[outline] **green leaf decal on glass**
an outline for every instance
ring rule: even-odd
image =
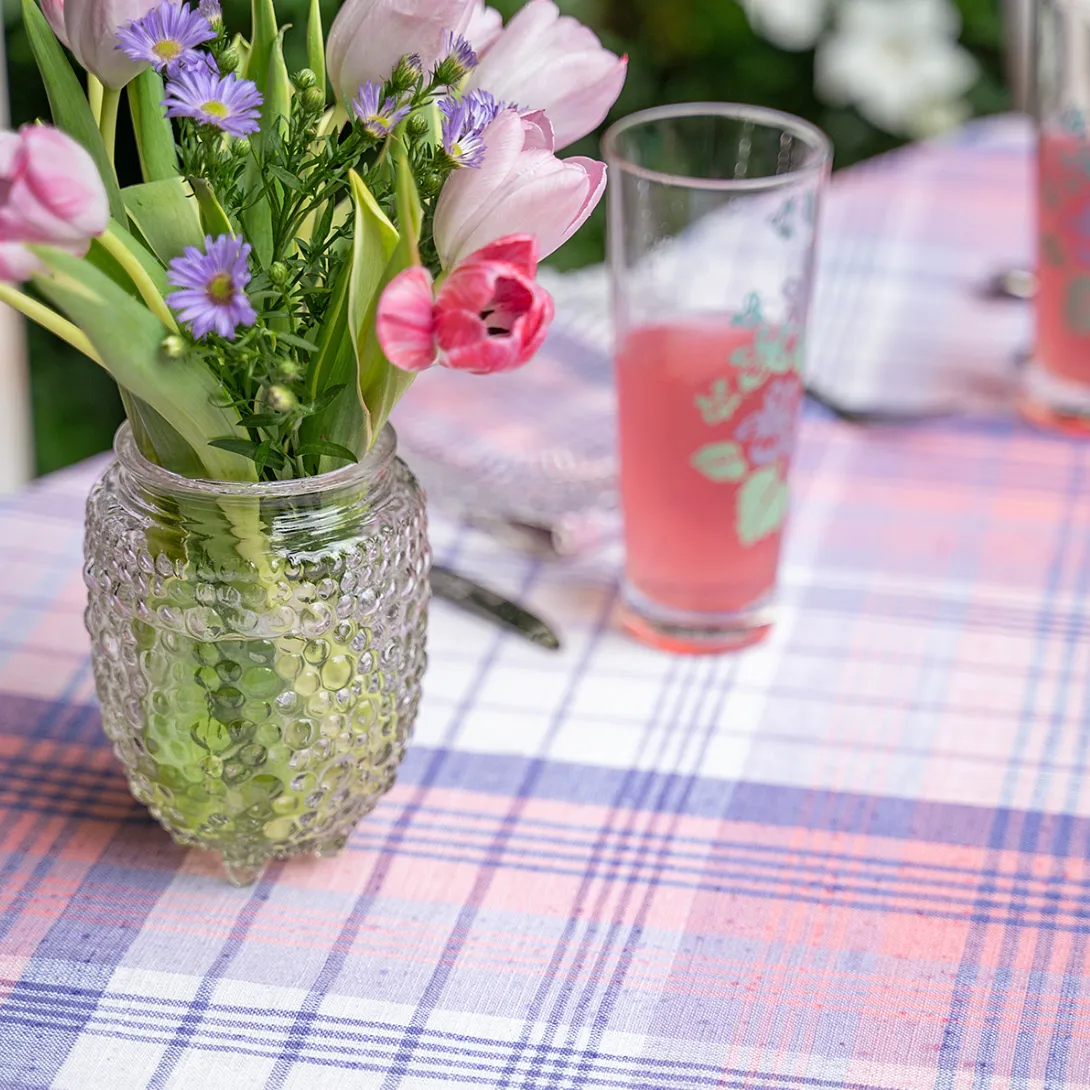
[[[745,476],[748,468],[745,458],[738,444],[730,441],[708,444],[696,451],[691,458],[691,466],[710,480],[717,483],[736,481]]]
[[[1040,242],[1040,251],[1042,256],[1048,264],[1054,267],[1062,267],[1065,262],[1063,247],[1061,242],[1054,234],[1046,232],[1041,235]]]
[[[1075,277],[1068,286],[1065,311],[1066,321],[1071,331],[1078,335],[1083,336],[1090,334],[1090,276]]]
[[[736,528],[740,542],[745,546],[751,545],[780,529],[785,522],[788,506],[788,487],[780,478],[775,466],[769,466],[752,473],[738,493]]]
[[[720,378],[715,381],[707,395],[695,395],[694,404],[700,412],[705,424],[712,426],[729,420],[737,410],[742,400],[739,395],[729,393],[727,383],[725,379]]]

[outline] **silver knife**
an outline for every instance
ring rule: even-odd
[[[443,566],[433,564],[430,575],[431,588],[435,596],[527,639],[549,650],[560,650],[561,644],[557,635],[547,623],[521,606]]]

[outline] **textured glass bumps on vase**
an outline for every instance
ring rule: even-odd
[[[316,478],[256,485],[192,481],[167,472],[143,459],[126,424],[117,435],[116,458],[92,491],[87,508],[85,579],[90,593],[86,618],[104,727],[126,771],[132,792],[179,843],[219,851],[235,884],[253,882],[270,858],[339,851],[356,823],[392,785],[416,714],[424,665],[429,558],[423,497],[408,468],[395,456],[395,434],[387,427],[363,462]]]

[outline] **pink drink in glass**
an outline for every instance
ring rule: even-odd
[[[787,477],[802,390],[798,369],[798,337],[770,327],[745,327],[725,316],[646,325],[630,331],[619,346],[617,357],[622,493],[630,593],[680,614],[729,615],[762,609],[774,588],[788,498]],[[625,622],[644,638],[668,647],[671,642],[640,626],[639,617],[630,610]],[[761,637],[769,626],[758,619],[731,644],[740,647]]]
[[[1090,386],[1090,143],[1069,133],[1043,132],[1039,149],[1039,244],[1036,357],[1043,369],[1056,377]]]

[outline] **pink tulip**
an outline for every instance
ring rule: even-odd
[[[457,169],[445,184],[436,205],[433,231],[443,268],[452,268],[468,255],[500,237],[528,234],[537,236],[541,258],[553,252],[582,225],[600,200],[606,185],[606,165],[580,156],[560,161],[553,153],[554,139],[548,121],[541,112],[521,116],[514,110],[502,110],[484,131],[485,156],[480,168]]]
[[[41,0],[42,11],[47,21],[57,37],[64,45],[68,46],[68,39],[64,24],[64,0]]]
[[[513,236],[499,240],[469,256],[451,272],[435,296],[431,273],[417,265],[397,275],[384,291],[377,312],[377,338],[390,362],[405,371],[422,371],[437,362],[446,367],[481,374],[510,371],[528,362],[540,347],[553,317],[553,299],[535,280],[538,258],[537,241],[531,236]]]
[[[104,232],[109,216],[107,195],[94,161],[84,148],[67,135],[47,125],[27,125],[18,132],[0,132],[0,280],[23,280],[40,266],[36,258],[21,244],[38,243],[56,246],[78,255],[86,252],[91,238]]]
[[[108,87],[117,90],[123,87],[148,66],[132,60],[118,48],[117,31],[130,21],[140,19],[156,6],[159,0],[63,0],[64,24],[69,46],[79,63]]]
[[[468,87],[487,90],[500,100],[518,104],[520,108],[545,111],[554,129],[557,148],[562,148],[594,130],[601,123],[623,88],[628,58],[621,58],[604,48],[594,33],[571,17],[561,16],[553,0],[532,0],[514,16],[472,75]]]
[[[502,14],[495,9],[486,6],[484,0],[477,0],[465,36],[479,57],[483,57],[500,36],[503,28]]]
[[[443,55],[443,37],[446,30],[465,35],[475,11],[477,0],[346,0],[331,26],[327,42],[327,71],[333,86],[343,100],[350,100],[369,80],[381,83],[388,79],[403,54],[418,54],[428,72]]]

